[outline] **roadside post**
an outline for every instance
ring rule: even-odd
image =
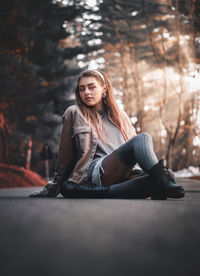
[[[31,161],[32,147],[32,140],[30,136],[28,138],[28,143],[27,154],[25,167],[26,169],[30,169]]]
[[[45,172],[45,178],[48,183],[49,180],[49,159],[50,161],[53,157],[53,154],[51,149],[48,144],[49,143],[45,143],[41,152],[41,160],[45,161],[44,162]]]

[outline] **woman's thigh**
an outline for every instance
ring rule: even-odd
[[[132,170],[132,167],[129,167],[123,164],[116,153],[116,151],[113,152],[103,159],[102,164],[101,179],[101,184],[105,186],[109,186],[123,181],[127,180]]]

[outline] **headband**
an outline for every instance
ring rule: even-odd
[[[105,79],[102,73],[97,70],[94,70],[95,73],[102,79],[104,84],[105,84]]]

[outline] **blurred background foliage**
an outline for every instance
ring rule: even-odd
[[[88,68],[104,70],[112,80],[118,104],[127,112],[138,132],[149,132],[153,137],[155,150],[159,158],[163,157],[167,159],[169,166],[176,170],[192,165],[200,167],[200,13],[200,0],[113,0],[62,0],[29,0],[9,0],[0,2],[0,60],[1,68],[0,75],[1,79],[0,94],[0,162],[24,166],[29,140],[33,141],[32,152],[31,169],[43,174],[40,155],[45,143],[49,144],[54,156],[51,167],[53,171],[62,123],[62,114],[68,106],[74,103],[74,89],[78,73]]]

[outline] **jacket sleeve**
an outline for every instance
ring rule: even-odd
[[[65,112],[62,119],[63,125],[60,141],[58,154],[54,176],[52,180],[47,183],[50,185],[52,189],[54,185],[58,195],[59,191],[60,193],[60,188],[62,183],[67,180],[72,172],[75,165],[75,156],[74,147],[72,139],[72,130],[73,122],[72,113],[70,108],[68,108]]]

